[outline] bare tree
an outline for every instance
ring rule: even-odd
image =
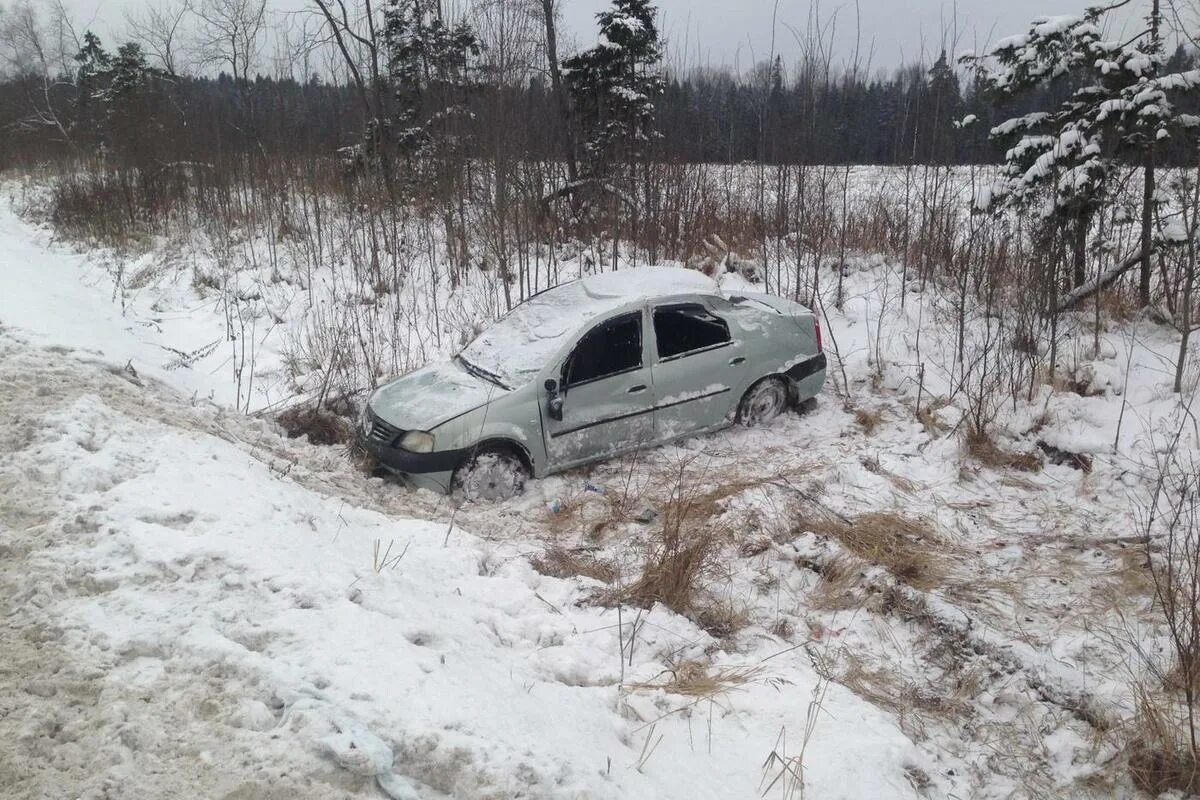
[[[1156,761],[1180,765],[1175,769],[1155,771],[1168,775],[1167,782],[1155,787],[1157,792],[1173,788],[1193,793],[1200,782],[1197,707],[1200,702],[1200,528],[1200,466],[1192,449],[1182,440],[1192,418],[1190,407],[1184,407],[1184,414],[1167,447],[1157,456],[1152,496],[1142,509],[1141,524],[1146,560],[1153,582],[1155,600],[1169,641],[1174,663],[1170,665],[1155,663],[1149,665],[1164,686],[1182,696],[1165,708],[1143,708],[1143,713],[1153,710],[1161,723],[1153,728],[1159,741],[1145,743],[1162,749]],[[1135,779],[1139,768],[1135,763]]]
[[[235,81],[248,80],[250,71],[257,62],[266,25],[266,0],[204,0],[194,11],[199,23],[196,38],[196,52],[201,64],[222,69],[228,68]]]
[[[1162,281],[1168,307],[1168,319],[1180,334],[1180,338],[1173,384],[1174,393],[1182,393],[1191,336],[1197,329],[1195,302],[1197,276],[1200,271],[1200,252],[1197,247],[1200,236],[1200,182],[1193,171],[1184,169],[1169,177],[1166,183],[1172,192],[1174,203],[1177,207],[1177,219],[1166,221],[1172,224],[1165,230],[1162,225],[1163,220],[1159,220],[1161,233],[1182,245],[1164,253]]]
[[[542,9],[547,63],[553,91],[559,111],[560,123],[563,127],[565,155],[567,160],[568,178],[573,184],[578,177],[574,138],[571,117],[570,103],[563,83],[558,52],[558,45],[556,24],[557,6],[556,0],[540,0]]]
[[[55,88],[68,83],[67,38],[74,32],[62,4],[56,5],[49,21],[43,20],[35,10],[31,0],[25,0],[10,10],[0,22],[0,59],[10,72],[19,75],[29,75],[37,78],[38,90],[28,95],[28,112],[18,123],[21,128],[48,130],[68,144],[74,145],[56,105]]]
[[[160,5],[150,5],[140,13],[126,10],[125,19],[130,38],[139,41],[148,52],[158,60],[163,70],[171,75],[177,75],[186,68],[181,60],[183,35],[187,19],[192,13],[191,0],[173,0]]]
[[[338,51],[356,89],[363,107],[365,122],[374,128],[375,136],[381,135],[381,122],[385,116],[386,88],[381,72],[381,49],[380,32],[371,0],[362,0],[361,8],[342,0],[313,0],[332,37]]]
[[[478,234],[488,259],[494,261],[498,271],[505,279],[503,283],[506,305],[512,305],[511,279],[516,278],[523,298],[528,283],[529,273],[522,252],[527,242],[521,239],[525,229],[520,200],[530,181],[519,179],[527,138],[521,124],[521,103],[510,89],[528,84],[539,58],[538,9],[531,0],[485,0],[475,7],[473,26],[478,33],[482,49],[479,71],[492,90],[481,93],[480,106],[496,123],[480,133],[480,143],[490,157],[492,170],[480,173],[480,180],[491,178],[490,191],[482,192],[484,215]]]

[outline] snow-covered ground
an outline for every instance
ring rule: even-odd
[[[934,291],[900,300],[896,272],[880,259],[856,262],[844,310],[827,309],[839,391],[763,430],[734,430],[533,483],[525,496],[502,507],[463,507],[359,473],[340,451],[285,438],[267,418],[237,412],[287,399],[283,346],[256,329],[263,391],[235,383],[226,310],[182,267],[163,267],[151,251],[113,275],[113,261],[76,254],[18,216],[7,199],[0,203],[0,475],[0,781],[12,797],[229,797],[822,798],[1077,796],[1132,795],[1115,762],[1138,668],[1130,654],[1130,631],[1150,654],[1162,646],[1149,609],[1148,578],[1134,535],[1156,437],[1184,412],[1170,389],[1174,339],[1147,321],[1109,329],[1097,354],[1082,339],[1067,358],[1090,397],[1039,385],[1033,400],[1000,413],[1003,445],[1032,452],[1038,441],[1092,456],[1091,472],[1053,464],[1031,473],[982,466],[961,451],[962,409],[953,403],[926,414],[954,381],[953,336],[930,322],[946,309]],[[601,602],[605,584],[591,577],[551,577],[533,568],[557,552],[603,564],[620,579],[635,573],[683,493],[705,511],[686,520],[718,530],[723,545],[704,594],[731,624]],[[848,530],[897,536],[882,556],[852,547]]]

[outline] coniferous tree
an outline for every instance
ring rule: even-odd
[[[936,163],[951,163],[954,157],[953,138],[954,122],[961,117],[962,106],[960,88],[958,77],[948,60],[946,51],[942,50],[938,58],[929,70],[928,101],[929,107],[926,114],[930,128],[930,138],[928,159]]]
[[[1002,102],[1045,87],[1065,87],[1065,99],[1049,110],[1039,110],[1013,117],[992,128],[991,138],[1009,144],[999,178],[976,204],[982,209],[1003,205],[1033,212],[1048,239],[1068,242],[1072,265],[1072,285],[1079,290],[1086,280],[1086,252],[1088,232],[1096,212],[1109,200],[1117,173],[1117,159],[1138,154],[1150,143],[1167,138],[1189,120],[1177,115],[1170,96],[1200,87],[1200,73],[1191,71],[1161,75],[1156,67],[1163,59],[1150,42],[1137,39],[1129,42],[1108,41],[1102,35],[1104,16],[1113,9],[1093,6],[1079,16],[1044,17],[1033,20],[1028,33],[1002,40],[987,56],[965,56],[990,96]]]
[[[451,127],[451,118],[465,112],[468,91],[472,85],[472,59],[480,53],[480,42],[466,20],[448,26],[442,18],[440,4],[432,0],[391,0],[384,12],[384,48],[388,63],[388,72],[399,108],[395,122],[397,138],[403,152],[411,156],[428,142],[431,135],[448,135]]]
[[[106,151],[116,150],[131,154],[143,153],[141,145],[153,135],[158,126],[153,106],[145,102],[155,80],[162,77],[161,71],[150,66],[140,45],[134,42],[128,42],[119,46],[115,55],[105,50],[99,38],[88,30],[84,35],[82,47],[73,58],[78,65],[75,76],[76,100],[74,127],[77,136],[83,141],[88,141]]]
[[[564,75],[573,101],[576,118],[582,130],[586,177],[603,180],[613,177],[614,171],[643,157],[652,138],[656,99],[663,93],[664,83],[659,67],[662,55],[662,45],[654,18],[656,9],[646,0],[614,0],[613,7],[597,16],[600,26],[600,43],[564,61]]]

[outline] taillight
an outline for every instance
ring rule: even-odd
[[[819,353],[823,352],[823,346],[821,326],[818,319],[814,316],[814,326],[817,351]]]

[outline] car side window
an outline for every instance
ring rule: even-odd
[[[589,331],[579,342],[572,352],[566,367],[566,383],[568,387],[638,368],[642,365],[641,312],[635,312],[606,321]]]
[[[692,352],[727,343],[732,340],[726,322],[712,314],[700,304],[682,304],[658,307],[654,310],[653,319],[659,359],[663,360]]]

